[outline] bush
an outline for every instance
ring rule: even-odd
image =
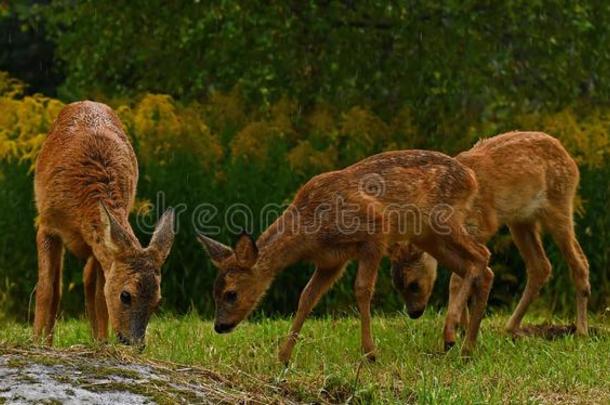
[[[229,244],[242,227],[260,234],[268,221],[258,215],[267,204],[287,204],[302,183],[319,172],[345,166],[363,157],[382,150],[424,146],[453,153],[457,147],[467,148],[479,136],[488,136],[515,127],[544,130],[558,137],[578,160],[582,173],[577,220],[579,238],[591,264],[592,309],[604,309],[610,295],[607,245],[610,216],[606,209],[608,198],[610,108],[567,108],[554,113],[514,113],[504,116],[490,114],[472,119],[465,118],[459,127],[468,128],[461,136],[421,138],[422,129],[414,123],[409,109],[403,109],[386,121],[366,107],[357,105],[341,110],[320,102],[306,109],[295,100],[286,97],[264,109],[249,109],[238,87],[226,93],[217,92],[206,102],[177,102],[170,95],[144,94],[131,100],[108,100],[120,116],[135,147],[141,170],[137,204],[132,221],[143,243],[149,238],[150,225],[166,206],[175,206],[179,211],[180,231],[164,272],[163,291],[165,309],[183,312],[195,307],[203,316],[211,316],[213,309],[211,293],[215,271],[194,238],[193,225],[205,218],[200,203],[212,204],[218,210],[208,225],[220,228],[219,239]],[[0,192],[0,226],[4,231],[0,237],[0,301],[11,313],[23,319],[27,316],[27,303],[36,279],[35,212],[32,200],[32,164],[52,121],[63,104],[59,101],[38,95],[23,97],[20,91],[24,85],[0,74],[0,166],[3,176]],[[493,240],[494,266],[497,276],[491,302],[497,305],[509,305],[519,294],[524,284],[523,265],[507,234],[503,233]],[[298,265],[280,275],[261,308],[264,313],[289,313],[295,308],[299,294],[312,271],[307,265]],[[568,272],[554,245],[549,245],[549,253],[556,270],[544,296],[554,307],[571,310],[573,301]],[[65,295],[63,309],[68,314],[82,314],[82,263],[70,258],[66,265],[64,280],[68,289],[77,293]],[[353,300],[353,270],[322,302],[317,311],[351,312]],[[386,262],[378,281],[375,309],[396,310],[403,305],[392,289]],[[231,228],[225,222],[237,202],[243,204],[253,211],[255,221],[249,224],[239,215]],[[434,302],[445,303],[447,283],[446,272],[442,272]]]
[[[160,1],[124,2],[119,8],[113,1],[87,1],[55,0],[48,5],[31,6],[25,16],[29,21],[42,20],[56,48],[56,57],[65,65],[66,80],[60,88],[61,99],[81,99],[101,94],[132,95],[147,91],[173,95],[178,98],[201,99],[216,90],[227,92],[239,82],[248,101],[264,105],[287,95],[307,106],[323,101],[339,106],[343,112],[356,105],[368,105],[390,117],[407,104],[412,107],[419,123],[427,122],[426,133],[436,127],[438,116],[478,115],[490,104],[514,105],[524,103],[534,107],[560,108],[578,98],[586,97],[604,103],[610,97],[610,53],[605,45],[610,34],[610,8],[606,3],[565,0],[472,2],[465,6],[459,2],[331,1],[270,2],[176,1],[169,4]]]

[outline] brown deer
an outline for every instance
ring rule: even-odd
[[[412,150],[387,152],[370,157],[344,169],[318,175],[302,186],[289,206],[256,242],[247,234],[242,234],[233,249],[202,235],[198,237],[219,272],[213,289],[216,307],[215,330],[220,333],[229,332],[253,310],[278,273],[297,261],[312,261],[317,268],[302,293],[290,333],[279,352],[279,359],[287,364],[305,319],[321,297],[341,275],[348,261],[354,259],[360,261],[354,288],[361,319],[361,338],[363,351],[370,360],[375,358],[375,348],[371,333],[370,309],[379,263],[390,245],[398,241],[408,240],[443,261],[452,270],[464,278],[459,295],[450,311],[456,323],[447,326],[454,329],[465,304],[472,291],[474,300],[472,319],[462,350],[465,355],[473,349],[494,275],[487,267],[489,252],[482,244],[478,243],[463,230],[463,217],[476,193],[477,184],[472,171],[451,158],[438,152]]]
[[[64,245],[77,257],[87,260],[84,271],[84,286],[87,312],[96,340],[106,340],[109,320],[121,343],[143,345],[146,328],[150,317],[160,300],[160,269],[170,251],[174,236],[174,214],[171,209],[165,212],[157,225],[148,248],[141,246],[128,222],[128,215],[134,203],[138,173],[136,157],[119,119],[109,107],[99,103],[85,101],[67,105],[60,113],[43,145],[37,160],[35,172],[35,196],[39,217],[36,241],[38,253],[38,276],[34,328],[35,338],[51,345],[61,294],[62,262]]]
[[[508,225],[511,234],[525,262],[527,271],[527,283],[521,299],[506,326],[508,332],[517,333],[525,312],[551,274],[551,265],[545,254],[540,236],[542,227],[551,234],[569,265],[576,290],[577,315],[576,326],[577,334],[587,335],[587,301],[590,294],[588,262],[575,236],[573,220],[573,202],[579,180],[579,173],[577,165],[557,139],[541,132],[511,132],[480,141],[471,149],[458,155],[457,160],[474,171],[479,185],[479,191],[466,218],[466,228],[480,243],[486,243],[504,223]],[[436,261],[433,255],[423,251],[416,246],[402,244],[392,248],[392,269],[394,284],[406,302],[408,313],[414,319],[425,310],[436,276]],[[449,306],[459,298],[461,279],[457,274],[451,274]],[[461,323],[468,324],[468,310],[465,306]],[[445,336],[446,341],[455,341],[455,336]]]

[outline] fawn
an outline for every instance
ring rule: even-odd
[[[479,185],[479,190],[472,207],[466,218],[466,228],[479,242],[486,243],[502,225],[507,224],[514,241],[526,265],[527,281],[524,292],[505,329],[510,333],[517,333],[525,312],[551,274],[551,265],[545,254],[541,239],[541,226],[551,234],[569,265],[576,290],[577,318],[576,324],[577,334],[587,335],[587,301],[590,294],[588,262],[575,236],[573,220],[573,202],[579,180],[579,173],[577,165],[557,139],[541,132],[511,132],[480,141],[471,149],[458,155],[457,160],[474,171]],[[392,269],[394,284],[406,302],[408,313],[413,318],[418,317],[426,307],[436,276],[437,263],[433,255],[407,243],[392,246],[391,253]],[[449,306],[459,298],[461,280],[459,275],[451,274]],[[464,307],[461,323],[468,324],[468,308]],[[445,336],[445,342],[455,342],[455,335]]]
[[[302,186],[289,206],[256,242],[247,234],[241,234],[233,249],[203,235],[198,238],[219,271],[214,285],[214,297],[216,305],[215,330],[220,333],[229,332],[253,310],[279,272],[298,261],[307,261],[315,263],[315,272],[302,292],[291,330],[279,351],[279,359],[284,363],[288,362],[305,319],[321,297],[341,275],[348,260],[356,259],[359,263],[354,289],[361,320],[361,346],[368,359],[375,360],[375,348],[371,333],[370,307],[380,261],[394,242],[408,240],[446,263],[449,268],[464,278],[459,296],[450,310],[457,321],[472,290],[474,299],[471,322],[462,350],[465,355],[473,349],[494,275],[487,266],[489,253],[485,246],[477,242],[463,230],[463,218],[476,193],[477,185],[473,172],[454,159],[437,152],[408,150],[382,153],[363,160],[347,168],[318,175]]]
[[[148,320],[160,301],[160,269],[170,251],[174,237],[174,214],[171,209],[165,212],[156,227],[149,246],[145,249],[141,246],[128,222],[128,215],[134,203],[138,173],[136,157],[119,119],[109,107],[99,103],[85,101],[70,104],[63,108],[51,129],[38,157],[35,172],[35,196],[39,217],[36,240],[38,253],[38,276],[34,328],[35,338],[51,345],[61,294],[62,261],[64,245],[76,256],[86,260],[84,271],[84,286],[87,312],[95,339],[106,340],[108,331],[108,320],[121,343],[143,346]]]

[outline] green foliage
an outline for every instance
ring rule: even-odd
[[[153,222],[168,205],[179,209],[179,233],[166,267],[163,284],[165,307],[184,312],[193,307],[206,316],[213,313],[211,294],[215,270],[194,238],[195,230],[218,228],[222,242],[230,244],[243,227],[259,235],[273,220],[267,205],[273,204],[276,213],[289,202],[301,184],[319,172],[345,166],[378,151],[417,146],[419,129],[415,127],[407,109],[386,122],[367,108],[356,106],[342,111],[319,104],[307,112],[294,100],[283,99],[265,109],[248,110],[239,90],[216,94],[207,103],[180,103],[165,95],[146,94],[132,101],[110,100],[123,121],[138,155],[141,172],[136,208],[132,220],[141,240],[146,243]],[[20,83],[0,74],[0,87],[5,89],[0,101],[5,113],[0,132],[0,151],[6,151],[0,171],[4,175],[0,208],[6,213],[18,211],[16,215],[0,215],[0,223],[6,231],[0,241],[6,247],[0,256],[0,270],[4,278],[0,290],[11,312],[22,318],[27,316],[26,300],[35,283],[36,261],[31,167],[46,131],[61,106],[59,101],[42,97],[20,97]],[[610,151],[608,110],[565,109],[555,114],[528,114],[500,122],[491,120],[470,122],[471,131],[484,136],[517,122],[555,134],[567,145],[582,167],[581,193],[578,202],[579,237],[591,263],[592,309],[604,309],[608,302],[608,253],[605,245],[610,218],[605,211],[608,194],[608,155]],[[518,295],[525,280],[524,267],[508,236],[503,233],[490,244],[495,253],[493,265],[497,275],[492,301],[496,305],[510,305]],[[261,313],[290,313],[295,308],[300,292],[311,273],[311,267],[302,263],[281,274],[262,305]],[[547,298],[557,309],[572,310],[573,300],[569,272],[555,247],[549,243],[551,260],[556,266],[555,275],[546,291]],[[347,313],[352,312],[354,268],[346,276],[321,303],[317,313]],[[64,279],[69,290],[62,308],[70,314],[82,313],[82,264],[72,258],[67,264]],[[379,310],[397,310],[403,304],[393,291],[386,262],[380,273],[374,305]],[[448,272],[441,272],[434,303],[443,304],[446,296]],[[236,203],[252,212],[252,222],[235,212]],[[456,141],[449,137],[447,147],[440,139],[434,148],[447,151]],[[213,218],[205,218],[205,206],[214,206]],[[458,140],[466,144],[473,135],[467,134]]]
[[[39,10],[46,16],[49,31],[57,46],[57,57],[66,65],[67,81],[62,87],[64,97],[82,98],[97,94],[125,94],[149,91],[171,94],[180,98],[206,96],[214,89],[226,91],[239,82],[249,99],[266,103],[287,94],[306,103],[321,100],[344,107],[367,102],[384,111],[395,111],[407,104],[415,110],[420,121],[426,120],[433,127],[438,115],[479,114],[491,105],[506,107],[525,102],[534,106],[562,106],[580,96],[606,101],[610,95],[610,56],[608,50],[610,6],[606,3],[562,0],[470,2],[327,1],[234,2],[230,1],[140,1],[126,2],[57,0]]]
[[[58,65],[54,61],[54,47],[52,42],[47,38],[43,16],[36,11],[40,9],[35,3],[40,2],[45,3],[49,0],[13,0],[0,2],[0,71],[10,71],[15,77],[28,83],[27,93],[39,92],[51,96],[55,96],[56,87],[64,80]]]

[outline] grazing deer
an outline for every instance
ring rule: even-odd
[[[84,286],[87,312],[96,340],[106,340],[108,331],[108,318],[119,340],[126,344],[136,344],[142,347],[148,320],[160,301],[160,269],[170,251],[174,236],[173,226],[174,214],[172,210],[165,212],[156,227],[149,246],[145,249],[141,246],[128,222],[128,215],[134,203],[138,173],[136,157],[119,119],[109,107],[99,103],[85,101],[70,104],[61,111],[42,147],[35,169],[35,195],[39,218],[36,241],[38,253],[38,275],[34,329],[34,337],[51,345],[61,294],[62,261],[64,245],[77,257],[87,260],[84,271]]]
[[[370,157],[344,169],[318,175],[302,186],[291,204],[256,242],[247,234],[242,234],[233,249],[202,235],[198,237],[219,272],[213,289],[216,307],[215,330],[220,333],[229,332],[253,310],[279,272],[297,261],[312,261],[317,268],[301,295],[290,333],[279,352],[279,359],[287,364],[305,319],[321,297],[341,275],[348,261],[354,259],[360,261],[354,288],[361,319],[361,339],[363,351],[373,361],[375,349],[371,333],[370,307],[379,265],[389,246],[398,241],[408,240],[443,261],[451,270],[464,278],[459,296],[450,310],[456,323],[468,298],[473,290],[474,302],[472,320],[463,347],[463,353],[467,354],[473,349],[494,275],[487,267],[489,252],[482,244],[478,243],[463,230],[463,214],[468,210],[478,187],[472,171],[451,158],[438,152],[412,150],[387,152]]]
[[[573,202],[579,180],[579,173],[577,165],[557,139],[541,132],[511,132],[480,141],[471,149],[458,155],[457,160],[474,171],[480,189],[466,218],[466,228],[480,243],[485,243],[506,223],[525,263],[527,271],[527,283],[521,299],[506,326],[507,332],[516,333],[527,309],[551,274],[551,265],[545,254],[540,236],[541,226],[551,234],[569,265],[576,290],[577,318],[576,324],[577,334],[587,335],[587,301],[590,294],[588,262],[575,236],[573,220]],[[401,293],[406,303],[409,315],[413,318],[418,317],[426,307],[435,280],[437,263],[433,256],[415,246],[400,245],[392,248],[392,269],[394,285]],[[451,274],[449,306],[459,298],[461,280],[459,275]],[[461,323],[468,324],[468,311],[466,306]],[[447,336],[446,341],[455,340],[454,336]]]

